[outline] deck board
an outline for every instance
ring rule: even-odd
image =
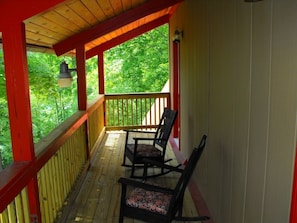
[[[117,181],[121,177],[129,177],[130,173],[129,168],[121,166],[123,158],[123,152],[125,140],[125,132],[108,132],[98,149],[92,160],[91,166],[87,174],[74,202],[66,205],[71,205],[71,211],[68,212],[67,216],[63,215],[63,222],[68,223],[78,222],[79,223],[117,223],[119,216],[119,206],[120,202],[121,188]],[[197,212],[190,193],[186,190],[184,205],[184,212],[186,216],[197,216]],[[165,185],[174,186],[178,176],[177,173],[171,173],[161,177],[155,178],[154,180]],[[171,148],[168,144],[167,154],[167,158],[172,158],[171,165],[177,165],[177,161]],[[144,223],[141,221],[125,218],[124,223]],[[149,171],[159,171],[153,169]]]

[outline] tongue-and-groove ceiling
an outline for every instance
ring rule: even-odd
[[[76,47],[83,45],[87,54],[87,58],[116,45],[168,22],[170,17],[174,12],[178,5],[183,0],[66,0],[59,4],[31,17],[24,20],[26,32],[26,37],[27,49],[33,51],[38,51],[50,53],[54,52],[58,55],[74,53]],[[0,40],[2,42],[1,35]]]

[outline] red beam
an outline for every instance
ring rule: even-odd
[[[155,20],[141,26],[124,34],[110,40],[96,47],[95,47],[90,50],[86,52],[86,55],[87,59],[97,55],[99,53],[104,51],[121,44],[140,35],[149,31],[157,27],[165,24],[169,22],[169,17],[170,16],[166,15],[164,16],[159,18]]]
[[[14,21],[18,23],[22,22],[22,21],[42,12],[60,3],[66,1],[64,0],[48,0],[44,1],[36,0],[25,0],[27,1],[21,0],[23,1],[17,0],[0,0],[0,31],[2,27],[10,26],[13,21]]]
[[[53,47],[57,55],[59,56],[66,53],[80,45],[85,44],[99,37],[109,33],[115,30],[131,23],[139,19],[151,14],[174,5],[183,1],[183,0],[152,0],[147,2],[133,9],[127,11],[118,16],[114,17],[91,28],[87,30],[77,34],[69,38],[54,45]]]

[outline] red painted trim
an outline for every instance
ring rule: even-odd
[[[196,184],[193,180],[190,180],[188,187],[190,193],[196,208],[196,209],[200,216],[207,216],[211,217],[211,215],[209,211],[205,201],[202,196]],[[186,164],[188,160],[184,157],[180,150],[178,145],[175,142],[173,137],[169,137],[169,142],[174,153],[178,162],[185,165]],[[208,220],[210,221],[202,221],[205,222],[210,223],[214,223],[212,219]]]
[[[197,212],[198,212],[199,216],[206,216],[210,217],[210,220],[206,221],[202,221],[204,222],[209,223],[214,223],[213,218],[212,220],[210,212],[209,210],[204,199],[203,199],[202,195],[199,190],[198,186],[196,184],[193,180],[190,180],[188,187],[190,193],[196,208]]]
[[[75,48],[79,45],[85,44],[99,37],[109,33],[128,24],[146,16],[164,9],[174,5],[183,1],[184,0],[151,0],[144,3],[133,9],[127,11],[119,15],[97,25],[87,30],[77,34],[54,45],[53,47],[57,55],[59,56],[66,53]]]
[[[290,219],[290,223],[296,223],[297,221],[297,153],[295,153],[295,161],[294,172],[293,187],[291,203]],[[297,145],[296,147],[296,152],[297,150]]]
[[[25,26],[23,23],[13,24],[2,32],[5,68],[6,86],[9,115],[13,155],[15,161],[29,161],[35,159],[32,124],[29,88],[28,69],[26,51],[25,30]]]
[[[104,56],[103,51],[99,51],[101,52],[98,52],[98,63],[97,61],[98,65],[98,74],[99,94],[105,94],[105,83],[104,85],[105,80],[104,75],[105,77],[104,72]]]
[[[33,179],[31,179],[28,185],[27,189],[28,193],[29,203],[31,218],[31,222],[41,222],[41,212],[40,207],[39,192],[38,181],[37,177],[37,173],[35,173]]]
[[[127,41],[147,32],[155,28],[165,24],[169,22],[169,17],[166,15],[139,27],[124,34],[116,37],[98,46],[93,48],[90,50],[86,52],[86,55],[87,59],[92,57],[96,55],[101,52],[105,51],[111,48],[121,44]]]
[[[173,136],[176,138],[180,138],[179,130],[180,128],[180,116],[179,93],[179,82],[180,70],[179,66],[180,62],[180,44],[178,41],[174,41],[173,44],[173,109],[178,111],[178,115],[176,121],[176,122],[173,128]]]
[[[15,162],[0,172],[0,180],[1,178],[0,185],[0,213],[6,208],[8,204],[12,202],[13,200],[20,192],[29,182],[29,180],[31,177],[33,171],[32,168],[31,163],[27,161],[28,162]]]
[[[1,27],[5,27],[9,26],[14,22],[19,23],[26,19],[31,17],[60,3],[66,1],[64,0],[49,0],[45,1],[35,0],[28,0],[24,1],[16,0],[1,0],[0,3],[0,30],[2,29]]]
[[[85,50],[83,45],[77,48],[76,49],[76,53],[77,77],[77,81],[78,87],[77,85],[78,93],[78,110],[86,110],[87,108],[87,102],[86,83],[86,63]]]
[[[23,23],[19,23],[18,25],[15,24],[3,31],[3,43],[6,79],[6,85],[8,104],[11,135],[13,155],[15,162],[20,161],[35,161],[35,156],[33,139],[32,124],[29,89],[28,69],[26,52],[25,27]],[[19,172],[14,173],[17,178],[8,182],[8,186],[11,184],[18,184],[14,186],[5,190],[8,195],[0,199],[5,205],[9,204],[14,197],[19,193],[21,189],[27,185],[30,210],[30,215],[40,222],[41,218],[39,199],[39,195],[36,169],[32,167],[25,170],[24,169]],[[14,167],[15,163],[11,165]]]

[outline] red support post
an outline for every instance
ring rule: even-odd
[[[34,151],[34,147],[30,101],[28,70],[26,50],[25,29],[25,24],[14,22],[4,29],[2,33],[5,68],[6,86],[11,134],[12,146],[14,161],[27,161],[34,162],[36,158]],[[28,191],[30,210],[30,215],[34,216],[35,222],[41,222],[41,218],[37,177],[36,175],[31,180],[28,186]]]
[[[98,80],[99,90],[99,94],[105,94],[105,86],[104,69],[104,52],[102,51],[100,51],[97,56],[98,62]],[[106,126],[106,118],[105,113],[106,115],[106,107],[105,100],[103,104],[104,114],[104,126]]]
[[[86,83],[86,61],[84,45],[80,45],[82,46],[76,48],[76,59],[77,69],[77,81],[78,87],[77,85],[78,91],[78,109],[81,110],[86,110],[87,108],[87,102]]]
[[[6,85],[9,115],[13,155],[15,161],[29,161],[35,159],[34,151],[32,127],[32,122],[30,106],[29,84],[27,58],[26,52],[25,31],[24,24],[10,24],[12,25],[2,32],[3,40],[3,47],[5,67]]]
[[[179,66],[180,61],[179,54],[180,42],[178,41],[173,41],[173,108],[174,110],[178,110],[178,114],[177,117],[176,122],[173,128],[173,137],[176,138],[180,138],[179,134],[180,122],[180,113],[179,96],[180,98],[179,91],[179,71],[180,73]]]
[[[77,76],[78,104],[78,110],[87,110],[87,96],[86,69],[86,61],[85,50],[84,45],[82,45],[76,48],[76,54]],[[86,150],[87,158],[90,159],[90,152],[88,140],[89,139],[88,130],[88,122],[87,120],[85,124],[87,129],[86,134],[86,143],[87,147]]]
[[[101,51],[98,55],[98,74],[99,94],[105,94],[105,86],[104,81],[105,83],[104,76],[104,58],[103,51]]]

